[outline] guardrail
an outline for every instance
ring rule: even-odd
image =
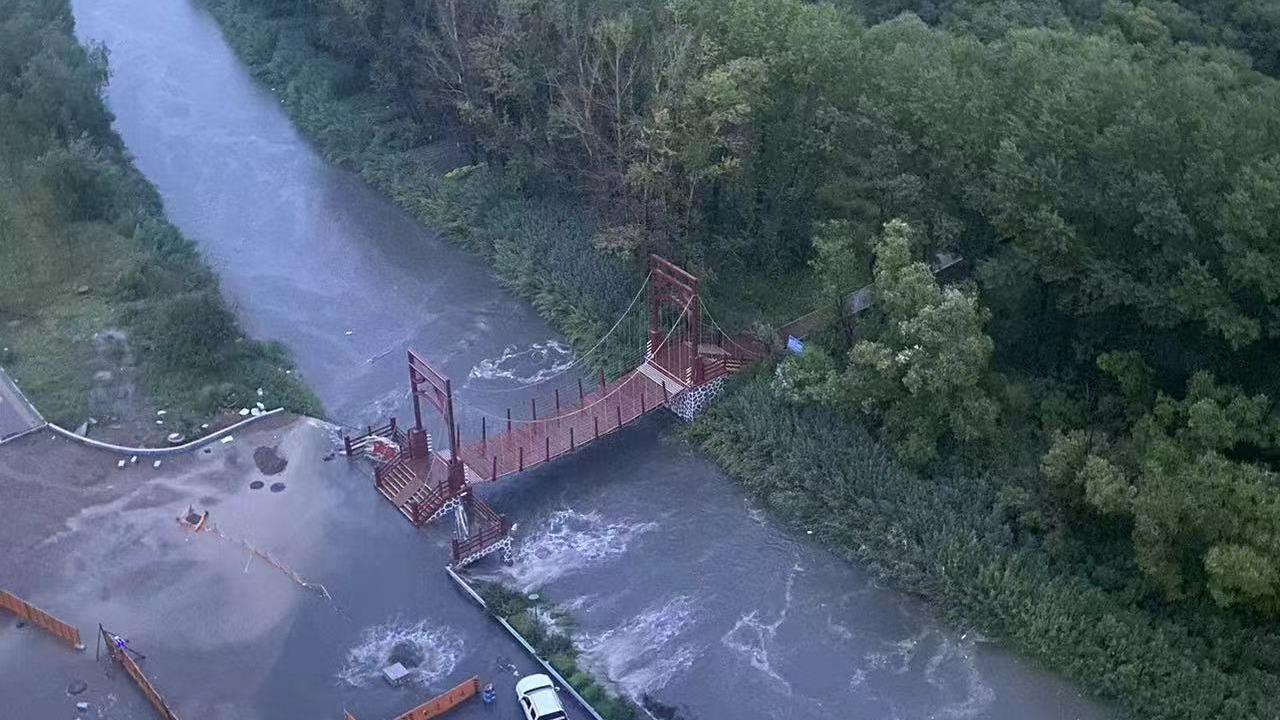
[[[79,631],[76,627],[64,622],[32,605],[26,601],[7,591],[0,591],[0,607],[10,611],[57,638],[78,651],[84,650]]]

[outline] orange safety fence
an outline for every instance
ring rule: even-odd
[[[0,607],[8,610],[53,635],[76,650],[84,650],[78,629],[39,609],[13,594],[6,591],[0,591]]]
[[[100,627],[100,631],[110,657],[119,663],[138,686],[144,695],[164,720],[178,720],[177,716],[168,706],[164,699],[154,687],[131,656],[129,651],[122,646],[124,640]]]
[[[481,692],[478,677],[472,677],[446,692],[398,716],[393,720],[429,720],[440,717]],[[345,716],[346,720],[356,720],[355,716],[346,711]]]

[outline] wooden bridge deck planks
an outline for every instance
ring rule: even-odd
[[[536,423],[514,422],[510,431],[504,429],[485,440],[465,445],[460,449],[460,456],[474,475],[484,480],[494,480],[521,471],[521,449],[523,449],[523,469],[529,469],[591,443],[597,436],[602,437],[663,406],[666,399],[663,387],[639,371],[635,371],[599,389],[585,395],[582,401],[550,415]]]

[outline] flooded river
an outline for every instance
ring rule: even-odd
[[[646,420],[596,446],[491,491],[492,504],[519,523],[516,563],[508,569],[489,564],[480,570],[573,608],[586,663],[625,692],[678,709],[687,718],[776,718],[826,720],[857,718],[994,718],[1064,720],[1111,717],[1111,710],[979,636],[942,629],[919,601],[877,586],[868,574],[777,525],[703,456],[663,437],[671,417]],[[504,291],[483,262],[447,244],[348,173],[329,166],[293,127],[278,100],[239,64],[206,11],[191,0],[74,0],[79,37],[107,44],[113,70],[107,99],[136,164],[160,190],[172,221],[197,242],[251,335],[285,343],[334,420],[359,425],[393,413],[406,418],[404,348],[415,346],[457,380],[499,366],[510,387],[567,358],[555,334],[528,304]],[[452,627],[440,652],[461,657],[492,651],[494,627],[478,621]],[[437,567],[428,567],[417,590],[446,604],[461,603]],[[457,611],[444,611],[419,619],[431,627],[454,621]],[[464,386],[460,395],[484,406],[490,401]],[[386,523],[404,522],[388,505]]]

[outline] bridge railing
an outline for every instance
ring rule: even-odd
[[[396,417],[392,417],[386,424],[378,426],[367,425],[364,432],[353,436],[344,434],[344,450],[348,456],[354,456],[362,452],[375,436],[391,440],[402,448],[407,447],[408,441],[407,435],[398,425]]]

